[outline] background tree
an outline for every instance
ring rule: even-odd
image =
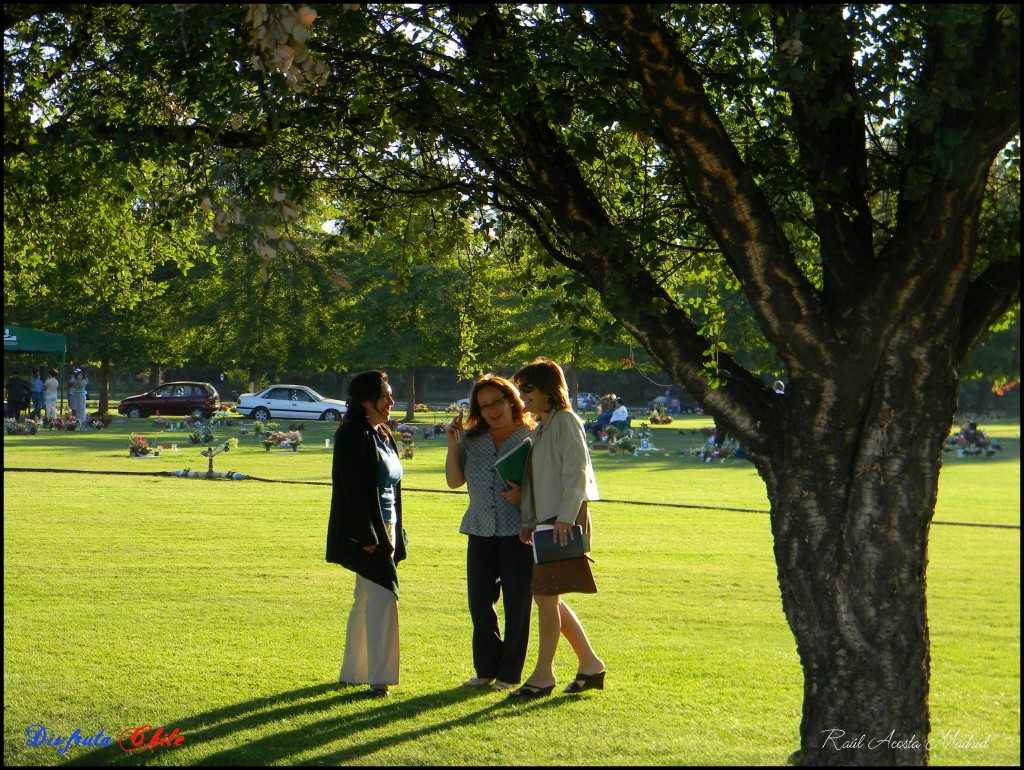
[[[926,554],[943,444],[953,421],[960,365],[984,331],[1019,300],[1019,232],[1002,203],[1019,209],[1019,191],[996,196],[997,181],[1014,176],[1019,115],[1019,12],[1016,6],[500,5],[409,6],[382,4],[311,9],[271,6],[158,7],[5,11],[9,56],[5,76],[5,144],[11,154],[25,155],[75,132],[126,150],[128,136],[197,170],[210,168],[211,148],[258,148],[275,174],[252,184],[252,210],[289,211],[311,176],[341,179],[343,171],[395,168],[388,195],[441,193],[518,220],[531,230],[546,259],[576,273],[661,367],[741,440],[766,484],[784,609],[806,674],[800,757],[807,763],[919,763],[928,760],[925,740],[907,750],[894,743],[928,735],[929,642],[925,595]],[[762,338],[788,376],[787,396],[779,397],[729,352],[715,303],[720,288],[744,293]],[[837,752],[820,740],[828,729],[893,739],[887,745]],[[59,104],[60,120],[40,124],[24,102]]]

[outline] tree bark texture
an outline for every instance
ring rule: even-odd
[[[927,762],[929,662],[929,641],[926,599],[927,541],[936,499],[942,443],[955,411],[956,380],[940,352],[922,344],[922,351],[933,354],[934,367],[918,367],[919,356],[909,349],[865,390],[839,386],[842,372],[817,372],[790,381],[786,396],[780,397],[786,427],[775,450],[755,461],[767,485],[783,609],[795,637],[805,677],[801,746],[804,764],[876,764],[915,765]]]

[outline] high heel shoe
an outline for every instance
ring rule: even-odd
[[[580,673],[577,674],[575,680],[566,687],[563,692],[568,693],[577,693],[592,689],[604,689],[604,682],[606,671],[602,671],[597,673],[588,675]]]
[[[544,687],[539,687],[529,684],[525,684],[518,688],[509,692],[509,697],[530,698],[538,698],[551,695],[555,685],[554,684]]]

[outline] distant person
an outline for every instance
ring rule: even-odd
[[[629,416],[627,407],[622,399],[617,399],[616,403],[616,407],[611,417],[610,424],[620,430],[624,430],[629,427]]]
[[[45,416],[53,420],[56,416],[56,406],[59,388],[59,382],[57,378],[59,373],[57,369],[51,368],[47,378],[43,381],[43,388],[44,410]]]
[[[596,420],[586,422],[584,426],[586,432],[592,434],[596,440],[599,440],[610,423],[616,406],[616,398],[613,394],[604,396],[601,401],[599,407],[599,413]]]
[[[22,376],[20,369],[16,369],[6,384],[7,406],[7,417],[14,419],[16,421],[21,418],[21,412],[27,408],[30,397],[28,384]]]
[[[569,540],[574,524],[580,524],[585,532],[591,532],[588,502],[599,498],[581,419],[571,409],[564,374],[558,364],[547,359],[539,359],[516,372],[514,380],[520,391],[525,408],[534,414],[540,423],[529,458],[521,490],[522,525],[519,538],[531,546],[537,527],[552,527],[556,541],[563,545]],[[590,689],[604,689],[605,663],[596,655],[577,616],[561,598],[564,593],[595,593],[597,589],[587,556],[544,564],[533,564],[532,592],[538,608],[539,640],[537,661],[533,671],[522,686],[510,692],[509,697],[536,698],[550,695],[556,683],[553,664],[560,635],[566,636],[578,659],[577,674],[563,692],[577,693]]]
[[[29,416],[37,420],[43,409],[43,381],[40,376],[39,369],[32,369],[29,381],[29,387],[31,402],[31,411]]]
[[[73,415],[78,419],[84,423],[87,418],[87,392],[89,380],[85,371],[80,368],[75,368],[69,381],[69,404]]]
[[[399,683],[399,586],[396,565],[405,558],[407,540],[403,525],[401,491],[402,467],[397,446],[388,425],[394,401],[386,372],[366,371],[354,377],[349,384],[347,412],[336,432],[333,460],[333,489],[327,536],[326,559],[356,573],[353,602],[348,619],[343,662],[339,676],[340,683],[370,684],[370,693],[375,696],[388,696],[390,686]]]
[[[469,608],[473,626],[472,645],[475,676],[463,683],[468,686],[491,686],[494,690],[512,689],[520,682],[528,650],[532,605],[531,585],[533,570],[532,550],[520,540],[521,513],[518,507],[519,491],[507,492],[494,467],[498,458],[530,437],[535,421],[527,413],[515,385],[504,378],[489,373],[473,384],[464,435],[461,411],[447,431],[448,447],[445,469],[447,485],[453,489],[468,485],[469,503],[459,531],[467,536],[467,583]],[[504,635],[499,626],[494,604],[503,597]]]
[[[666,390],[666,395],[669,399],[671,411],[677,415],[682,413],[682,400],[683,392],[677,385],[673,385]]]

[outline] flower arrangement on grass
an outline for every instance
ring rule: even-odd
[[[214,441],[215,437],[211,425],[208,424],[204,425],[201,421],[197,420],[193,423],[194,431],[189,435],[189,439],[192,444],[202,444],[209,445]]]
[[[15,435],[24,434],[28,432],[22,423],[18,423],[14,418],[4,418],[4,427],[6,435]]]
[[[157,410],[152,421],[152,426],[159,431],[167,430],[170,426],[170,422],[159,414]]]
[[[44,416],[42,423],[42,427],[47,430],[76,430],[80,425],[80,421],[76,418],[69,414],[63,414],[52,417]]]
[[[989,438],[985,432],[977,427],[977,424],[972,422],[962,427],[959,432],[948,437],[943,448],[944,452],[956,451],[960,457],[981,456],[987,459],[992,457],[1003,449],[996,438]]]
[[[151,446],[142,436],[133,433],[130,434],[127,446],[130,455],[136,457],[142,457],[159,454],[159,449]]]
[[[222,405],[220,409],[216,411],[213,417],[216,419],[227,420],[242,419],[244,416],[237,411],[234,405],[227,406]]]
[[[673,421],[673,417],[667,413],[664,405],[659,404],[651,413],[649,418],[650,424],[659,425],[671,424]]]
[[[294,430],[287,432],[270,431],[262,434],[260,442],[266,451],[270,451],[272,448],[277,447],[289,448],[296,452],[304,439],[300,432]]]
[[[398,445],[401,452],[402,459],[413,459],[415,455],[415,444],[411,433],[407,432],[398,433]]]
[[[601,432],[597,440],[610,446],[623,435],[621,431],[614,426],[608,425]]]
[[[445,436],[449,425],[438,423],[433,425],[428,425],[423,427],[423,438],[428,439],[437,436]]]
[[[39,430],[39,423],[30,417],[25,418],[22,422],[18,422],[10,417],[6,417],[3,422],[4,432],[9,436],[34,436]]]
[[[735,439],[729,438],[722,446],[718,446],[711,437],[703,446],[685,449],[680,452],[681,456],[690,457],[708,464],[715,460],[725,463],[726,459],[736,456],[739,459],[748,457],[744,451],[741,455],[736,455],[741,446]]]
[[[637,447],[631,436],[627,434],[620,433],[614,438],[609,438],[609,453],[613,456],[632,455],[635,451]]]

